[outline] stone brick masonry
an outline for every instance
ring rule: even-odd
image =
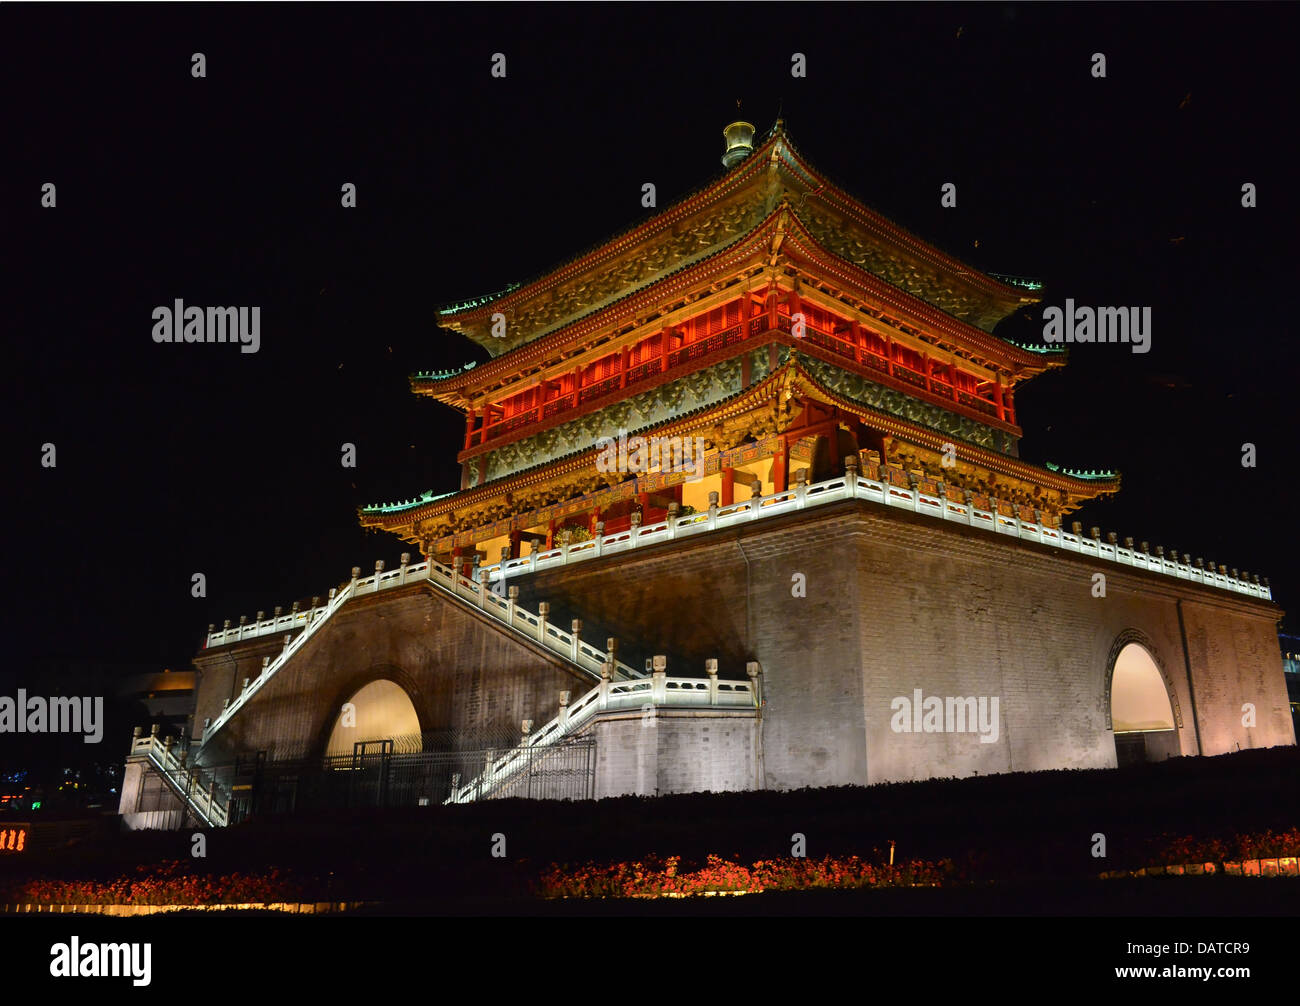
[[[586,727],[598,737],[597,794],[844,785],[1041,769],[1113,767],[1117,756],[1109,722],[1109,674],[1120,645],[1134,640],[1148,647],[1164,675],[1180,724],[1173,742],[1184,756],[1295,743],[1275,631],[1280,609],[1264,601],[857,501],[846,502],[517,578],[523,605],[549,601],[555,623],[583,618],[583,636],[603,648],[607,634],[619,638],[620,658],[634,665],[654,653],[667,654],[669,675],[704,677],[704,659],[717,657],[722,678],[743,679],[747,659],[762,665],[762,716],[659,710],[657,726],[647,730],[638,711],[602,715]],[[422,584],[359,598],[345,607],[224,727],[205,759],[264,748],[284,757],[320,753],[341,705],[370,679],[389,677],[407,689],[425,730],[514,730],[525,717],[540,725],[555,715],[561,688],[580,696],[593,684],[552,654],[509,633],[488,618]],[[998,697],[997,740],[983,743],[977,733],[896,733],[891,727],[892,699],[923,695]],[[213,715],[281,644],[258,640],[201,653],[196,722]],[[1093,573],[1106,575],[1106,598],[1092,597]],[[1243,727],[1242,703],[1254,703],[1257,723]],[[807,596],[793,596],[799,574]]]

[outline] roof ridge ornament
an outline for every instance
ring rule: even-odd
[[[754,124],[741,120],[737,120],[727,125],[723,131],[726,147],[721,159],[722,164],[729,169],[738,164],[748,156],[754,149],[753,141],[756,130]]]

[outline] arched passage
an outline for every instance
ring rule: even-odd
[[[419,753],[422,749],[421,727],[415,707],[406,691],[393,680],[378,679],[368,683],[351,696],[336,719],[326,746],[326,756],[352,755],[357,743],[392,741],[391,753]]]
[[[1157,761],[1179,754],[1178,720],[1165,678],[1150,650],[1140,642],[1133,640],[1123,643],[1114,658],[1110,671],[1109,712],[1116,745],[1117,764],[1121,766],[1146,761]]]

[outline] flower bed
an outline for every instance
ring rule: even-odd
[[[275,867],[262,873],[198,874],[192,872],[193,865],[172,859],[153,867],[138,866],[134,874],[107,880],[67,880],[46,878],[28,879],[7,884],[0,892],[0,900],[13,904],[116,905],[187,905],[304,902],[305,885]]]
[[[750,893],[772,890],[800,890],[906,886],[938,886],[950,880],[954,873],[951,861],[912,862],[895,866],[873,864],[856,856],[762,860],[746,866],[710,854],[704,864],[692,869],[683,869],[680,856],[659,860],[575,865],[553,864],[541,873],[534,885],[534,893],[545,898],[601,898],[670,897]]]

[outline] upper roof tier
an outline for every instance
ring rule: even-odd
[[[988,332],[1019,306],[1040,300],[1029,290],[1000,282],[934,248],[853,198],[820,175],[793,146],[779,119],[762,144],[721,176],[642,223],[534,281],[439,310],[439,325],[463,333],[496,358],[622,299],[741,240],[765,222],[785,199],[806,229],[829,251],[955,318]],[[492,335],[492,315],[499,313],[507,317],[505,338]]]

